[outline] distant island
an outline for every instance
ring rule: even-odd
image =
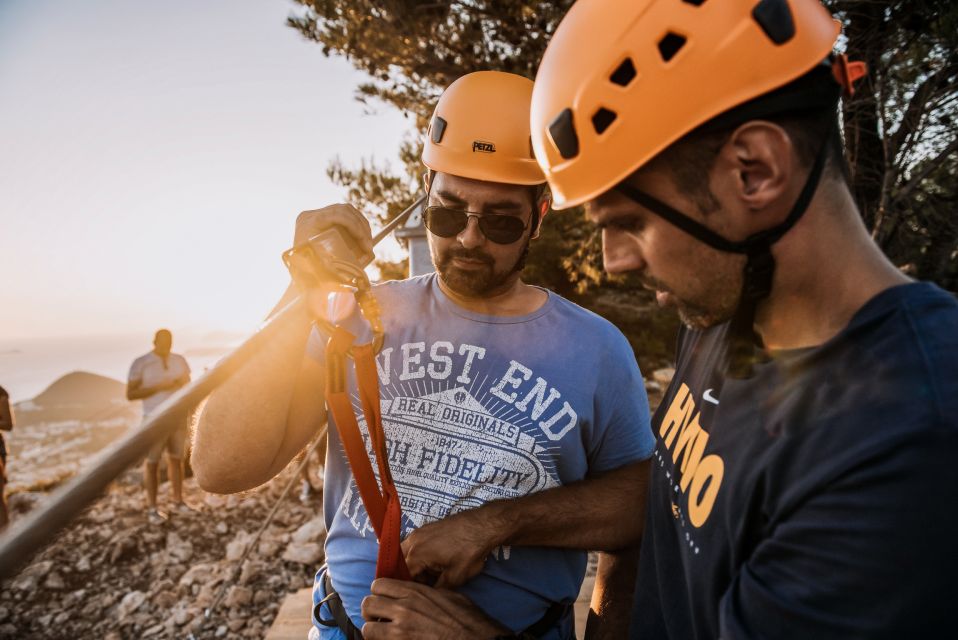
[[[82,371],[75,371],[61,377],[32,399],[18,403],[14,406],[18,425],[25,426],[36,423],[70,420],[79,420],[84,421],[111,418],[119,414],[136,413],[137,406],[126,399],[126,387],[124,383],[109,377]]]
[[[140,402],[127,402],[124,383],[108,377],[83,371],[75,371],[61,377],[32,399],[14,404],[16,425],[13,431],[5,435],[10,452],[8,472],[10,478],[9,493],[45,491],[71,476],[94,455],[140,421]]]

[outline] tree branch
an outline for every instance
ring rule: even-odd
[[[943,85],[948,85],[947,80],[958,74],[958,63],[950,63],[927,77],[915,90],[911,99],[904,112],[898,128],[891,136],[889,148],[891,158],[899,158],[899,153],[907,138],[917,130],[926,111],[926,106],[931,100],[939,95]]]
[[[916,187],[950,155],[958,151],[958,138],[956,138],[934,158],[926,162],[924,167],[904,184],[892,200],[890,204],[894,206],[909,197]]]

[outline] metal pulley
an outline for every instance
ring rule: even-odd
[[[282,254],[283,260],[295,283],[305,290],[328,284],[334,289],[352,292],[362,316],[370,326],[373,337],[372,341],[375,352],[379,352],[384,342],[384,327],[380,308],[372,290],[371,283],[364,269],[374,258],[373,253],[364,251],[343,228],[334,226],[308,239],[305,243],[295,246]],[[401,213],[373,238],[373,248],[394,229],[405,221],[412,212],[424,202],[424,196]],[[326,319],[316,318],[315,323],[329,336],[336,326]],[[351,348],[347,354],[353,356]]]

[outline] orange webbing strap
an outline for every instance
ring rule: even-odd
[[[357,385],[372,447],[380,473],[381,490],[376,480],[348,393],[346,381],[346,357],[356,337],[341,327],[335,327],[328,341],[326,353],[327,367],[326,402],[338,432],[363,503],[379,542],[376,577],[385,577],[409,580],[410,576],[400,547],[401,511],[399,496],[389,470],[385,439],[381,417],[378,381],[372,343],[354,346],[352,351],[356,369]]]

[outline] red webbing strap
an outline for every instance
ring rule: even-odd
[[[410,576],[400,546],[401,522],[401,508],[398,494],[389,470],[380,407],[378,380],[372,343],[353,347],[353,358],[356,365],[356,379],[363,410],[380,473],[381,491],[374,474],[347,390],[346,379],[346,354],[356,337],[341,327],[335,327],[328,342],[326,353],[327,366],[326,401],[335,423],[362,500],[379,542],[376,578],[385,577],[409,580]]]

